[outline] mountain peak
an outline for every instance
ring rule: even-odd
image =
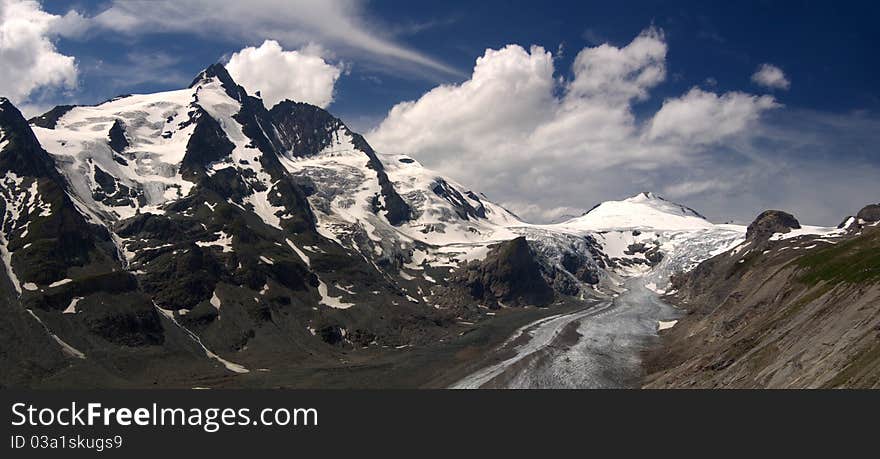
[[[228,72],[224,65],[220,63],[215,63],[202,71],[195,77],[189,86],[191,88],[195,87],[205,82],[215,79],[219,81],[222,85],[228,89],[237,88],[237,84]]]
[[[46,177],[50,176],[54,177],[56,173],[54,163],[47,153],[43,150],[22,114],[7,98],[0,98],[0,131],[2,131],[2,142],[3,147],[0,151],[0,172],[10,171],[22,176]]]
[[[642,192],[624,200],[624,201],[629,202],[640,202],[654,200],[659,200],[666,201],[664,198],[652,192],[646,191]]]
[[[713,226],[700,213],[686,206],[667,200],[652,192],[642,192],[638,194],[620,201],[606,201],[599,204],[580,217],[568,221],[561,224],[583,229],[600,230],[635,228],[673,230],[700,228]]]

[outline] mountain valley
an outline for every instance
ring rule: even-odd
[[[752,225],[714,224],[694,210],[649,192],[597,205],[584,215],[544,226],[525,222],[488,198],[426,168],[408,155],[384,155],[325,109],[289,100],[268,108],[217,64],[202,71],[188,88],[168,92],[121,96],[94,106],[61,106],[28,121],[7,99],[0,100],[0,354],[1,387],[265,387],[659,387],[877,387],[879,371],[878,205],[868,206],[836,228],[802,227],[795,217],[778,211],[764,212]]]

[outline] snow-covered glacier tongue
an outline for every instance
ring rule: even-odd
[[[661,295],[669,291],[670,277],[690,270],[702,261],[725,252],[741,243],[745,239],[746,227],[737,225],[714,225],[693,209],[666,200],[652,193],[642,193],[627,199],[601,203],[580,217],[552,225],[529,225],[513,229],[553,252],[561,243],[545,243],[562,235],[581,237],[588,241],[593,258],[609,281],[610,297],[597,300],[591,306],[546,320],[540,320],[520,329],[516,335],[502,345],[497,352],[513,356],[483,367],[454,384],[455,388],[501,387],[514,388],[600,388],[639,387],[642,374],[640,354],[656,341],[658,332],[675,325],[679,312],[662,301]]]

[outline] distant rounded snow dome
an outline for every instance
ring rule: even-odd
[[[304,102],[325,108],[332,102],[335,84],[342,72],[342,66],[327,63],[320,55],[319,48],[312,46],[286,52],[277,41],[267,40],[259,47],[247,47],[233,54],[226,66],[228,71],[235,81],[243,86],[252,94],[259,93],[268,109],[287,98],[297,102]]]

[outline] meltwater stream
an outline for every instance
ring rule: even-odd
[[[500,348],[499,352],[512,349],[512,357],[481,369],[454,384],[452,388],[623,388],[638,387],[641,379],[640,353],[657,339],[658,322],[677,318],[679,311],[659,299],[658,295],[646,287],[649,282],[648,277],[633,277],[623,283],[626,290],[614,299],[577,312],[543,319],[522,328]],[[517,344],[525,338],[529,338],[525,343]]]

